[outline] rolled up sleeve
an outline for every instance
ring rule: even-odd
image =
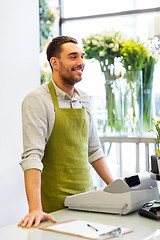
[[[40,158],[37,157],[37,155],[31,154],[29,155],[31,156],[25,157],[25,154],[23,154],[22,159],[20,163],[21,167],[22,167],[23,171],[25,171],[29,169],[34,169],[32,168],[39,169],[41,172],[43,169],[43,165],[40,159]]]
[[[104,157],[104,154],[102,148],[99,148],[98,150],[93,153],[89,156],[89,163],[92,163],[100,158]]]
[[[22,106],[22,117],[23,139],[23,152],[21,157],[22,159],[20,163],[21,166],[24,171],[34,168],[39,169],[41,172],[43,168],[43,165],[41,161],[43,157],[44,153],[44,151],[47,140],[46,135],[47,137],[47,120],[45,107],[42,101],[39,97],[30,95],[28,95],[24,100]]]

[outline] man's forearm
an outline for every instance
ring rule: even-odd
[[[106,184],[108,184],[112,182],[113,180],[113,178],[109,170],[104,158],[103,157],[93,162],[92,163],[93,168],[95,169],[99,176],[103,179]]]
[[[25,181],[26,193],[28,201],[29,207],[29,214],[28,214],[23,218],[22,218],[18,224],[18,226],[26,227],[28,228],[32,226],[34,223],[34,227],[37,227],[40,223],[40,222],[45,220],[49,220],[55,223],[56,221],[51,215],[44,212],[43,212],[42,208],[41,199],[41,171],[37,169],[29,169],[31,170],[26,170],[24,174],[25,176]]]
[[[39,209],[42,210],[41,197],[41,171],[37,169],[29,169],[24,172],[25,179],[25,183],[26,193],[28,201],[29,208],[29,212],[35,210],[35,209]]]

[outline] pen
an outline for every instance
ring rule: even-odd
[[[98,231],[98,229],[97,229],[93,226],[89,224],[86,225],[96,231]]]

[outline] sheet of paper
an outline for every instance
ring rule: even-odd
[[[143,240],[156,240],[160,239],[160,229],[157,229],[154,234],[153,234]]]
[[[68,222],[51,226],[48,227],[48,229],[59,232],[68,233],[73,235],[82,236],[88,238],[94,239],[98,239],[101,233],[102,234],[108,232],[118,227],[116,226],[102,224],[88,221],[80,220],[74,220],[76,221]],[[131,231],[128,229],[123,229],[122,227],[122,234]],[[88,226],[87,224],[89,224],[94,227],[93,228]],[[94,230],[97,229],[98,231]]]

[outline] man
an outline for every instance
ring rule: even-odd
[[[47,57],[52,69],[52,81],[44,84],[27,96],[23,102],[22,113],[24,150],[22,157],[21,165],[24,171],[26,192],[29,206],[29,214],[22,219],[18,225],[24,227],[31,227],[33,223],[36,228],[42,220],[50,220],[55,223],[55,219],[48,213],[64,208],[64,198],[69,195],[91,190],[93,188],[92,181],[90,174],[89,161],[102,179],[108,184],[113,181],[112,177],[105,162],[91,112],[87,95],[82,91],[75,89],[74,85],[81,81],[84,68],[84,53],[79,46],[77,41],[73,38],[65,36],[59,36],[52,40],[47,49]]]

